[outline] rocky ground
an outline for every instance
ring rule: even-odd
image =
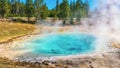
[[[118,49],[115,50],[111,52],[104,53],[91,55],[86,56],[82,57],[72,58],[67,58],[63,59],[57,58],[57,60],[55,61],[45,60],[41,62],[41,61],[30,62],[22,61],[23,62],[9,60],[6,58],[0,58],[0,67],[3,68],[120,68],[120,50]]]

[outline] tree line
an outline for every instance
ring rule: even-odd
[[[28,22],[30,19],[30,17],[35,17],[37,21],[38,20],[46,19],[48,17],[52,17],[65,20],[69,18],[78,18],[79,21],[80,19],[81,18],[86,17],[88,16],[89,6],[88,2],[87,0],[84,2],[81,0],[71,1],[70,4],[68,0],[62,0],[61,4],[59,1],[60,0],[56,0],[56,6],[52,9],[48,9],[48,7],[44,1],[45,0],[25,0],[25,2],[21,2],[20,0],[0,0],[0,16],[1,18],[12,17],[28,17]]]

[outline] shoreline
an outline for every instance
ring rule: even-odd
[[[37,36],[41,35],[41,34],[40,30],[36,30],[38,31],[35,31],[32,33],[27,34],[14,37],[5,41],[1,42],[0,41],[0,45],[3,45],[4,45],[4,44],[8,46],[9,49],[11,45],[12,46],[15,42],[16,43],[20,44],[18,43],[25,40],[32,39],[34,37],[32,36],[37,37]],[[62,26],[61,28],[60,26],[57,33],[61,33],[68,32],[70,28],[74,26]],[[50,28],[48,32],[52,33],[51,32],[51,30],[55,27],[51,26],[53,27],[49,26],[51,27],[46,27],[48,28],[46,29]],[[45,30],[46,28],[45,26],[41,26],[39,27],[43,29],[41,30]],[[81,31],[79,32],[86,33],[90,33],[85,31],[87,30],[83,31]],[[116,47],[112,45],[111,45],[111,47]],[[81,29],[84,30],[84,29],[85,28]],[[67,29],[68,31],[66,31]],[[71,33],[73,33],[72,31]],[[54,33],[54,32],[53,31],[53,33]],[[44,33],[43,32],[43,34],[44,34]],[[40,35],[38,35],[38,34],[39,34]],[[4,47],[5,46],[3,46],[3,47]]]
[[[96,51],[88,53],[82,54],[71,55],[63,56],[46,56],[48,57],[44,56],[43,56],[31,54],[28,53],[27,55],[27,52],[25,56],[23,53],[24,56],[21,55],[15,58],[21,61],[26,61],[33,62],[37,62],[46,60],[51,61],[65,60],[80,58],[89,57],[93,57],[91,56],[95,57],[101,55],[112,53],[117,53],[115,52],[120,51],[119,49],[111,46],[110,48],[109,46],[109,50],[107,50],[100,52],[96,52]],[[34,55],[33,57],[28,57],[31,56]],[[14,60],[14,59],[13,58],[13,60]]]
[[[12,42],[18,40],[16,39],[20,39],[26,36],[35,35],[41,33],[39,32],[32,32],[34,33],[30,33],[21,35],[15,36],[9,39],[3,40],[5,41],[0,41],[0,45],[3,44]]]
[[[89,62],[85,60],[89,60],[89,61],[94,63],[95,65],[94,61],[95,63],[94,59],[95,60],[101,59],[106,61],[106,63],[108,63],[107,60],[109,60],[114,61],[115,58],[115,61],[118,60],[120,60],[120,58],[117,58],[120,56],[115,56],[120,54],[120,53],[118,53],[120,50],[114,47],[110,46],[111,50],[107,50],[106,52],[96,53],[90,54],[76,55],[71,56],[73,55],[67,56],[56,56],[58,57],[54,56],[49,58],[45,57],[31,58],[25,59],[21,56],[22,58],[22,60],[19,56],[19,58],[16,57],[12,57],[12,56],[16,56],[16,54],[14,55],[12,55],[13,52],[11,50],[11,52],[6,54],[7,56],[5,57],[11,60],[17,62],[22,62],[20,63],[25,62],[32,63],[36,63],[36,62],[44,64],[42,63],[45,62],[49,65],[49,64],[52,65],[50,64],[54,65],[58,63],[58,64],[67,65],[68,62],[70,62],[70,64],[75,64],[73,63],[77,64],[77,67],[80,63],[80,66],[82,62],[86,64]],[[12,41],[7,40],[9,41],[7,42],[2,43],[2,47],[7,48],[4,50],[8,50],[6,52],[8,51],[9,52],[9,47],[13,46],[11,44],[22,41],[25,39],[30,38],[32,38],[32,36],[37,36],[35,35],[40,34],[40,32],[35,32],[37,33],[33,33],[17,37],[11,39]],[[22,51],[20,52],[19,51],[14,53],[19,53],[21,55],[25,55],[24,54]],[[112,63],[116,65],[116,66],[120,66],[119,62],[120,62],[120,61],[119,61],[115,62],[118,64],[117,65],[114,63]],[[10,59],[7,54],[11,54],[11,55],[12,58],[15,58],[13,59]],[[114,59],[109,59],[110,57],[113,58],[114,58]],[[70,65],[70,66],[75,67],[74,65]],[[52,64],[53,62],[57,62],[53,64]],[[4,59],[5,56],[3,56]],[[1,47],[1,43],[0,45]],[[98,60],[97,62],[99,62]],[[100,64],[99,66],[101,66]],[[5,45],[7,46],[4,46]]]

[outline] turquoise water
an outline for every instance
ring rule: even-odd
[[[25,43],[24,42],[24,47],[21,49],[30,49],[32,54],[40,55],[45,56],[58,56],[73,55],[87,53],[91,52],[95,50],[95,45],[94,43],[96,39],[94,36],[86,34],[79,34],[69,33],[65,33],[63,34],[52,34],[46,35],[39,37],[33,39]]]

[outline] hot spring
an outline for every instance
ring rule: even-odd
[[[90,53],[94,51],[95,51],[95,43],[96,37],[92,35],[88,34],[80,33],[56,33],[52,34],[47,34],[41,35],[35,38],[33,38],[30,40],[26,41],[22,43],[20,43],[20,46],[14,47],[13,50],[28,50],[30,54],[31,54],[44,57],[45,56],[49,57],[52,56],[65,56],[70,55],[85,54]]]

